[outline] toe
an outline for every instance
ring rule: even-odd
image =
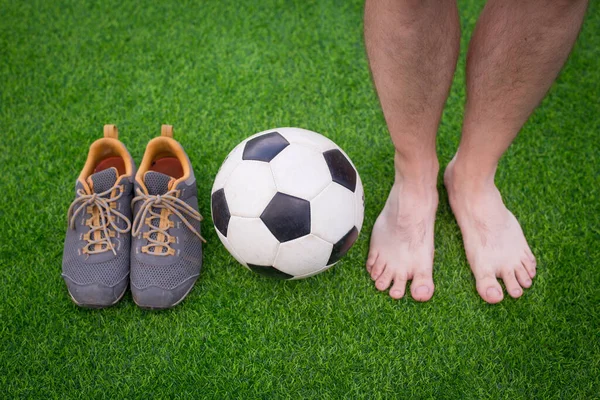
[[[523,291],[515,275],[515,268],[506,268],[501,274],[501,278],[502,278],[507,291],[510,296],[514,298],[518,298],[522,295]]]
[[[532,252],[528,245],[527,245],[525,249],[525,253],[528,258],[533,262],[535,262],[535,257]]]
[[[491,275],[485,275],[478,278],[476,284],[478,293],[479,293],[483,300],[491,304],[499,303],[503,298],[503,294],[502,289],[495,276]]]
[[[403,297],[405,294],[407,279],[405,274],[397,274],[394,278],[394,282],[390,290],[390,296],[395,299],[399,299]]]
[[[529,288],[531,286],[532,282],[528,272],[527,271],[523,265],[522,265],[515,267],[515,274],[518,282],[521,286],[525,288]]]
[[[386,264],[385,264],[384,260],[380,257],[378,257],[376,261],[372,267],[370,271],[370,275],[372,279],[374,281],[378,279],[385,269]]]
[[[374,251],[373,251],[369,253],[366,263],[366,267],[368,272],[370,273],[372,269],[375,264],[377,259],[378,253]]]
[[[381,274],[377,279],[375,285],[378,290],[383,291],[389,288],[390,285],[393,277],[394,271],[393,267],[387,266]]]
[[[521,259],[522,266],[523,265],[527,272],[530,278],[532,279],[535,277],[536,273],[536,261],[534,256],[532,254],[531,256],[527,255]]]
[[[431,273],[421,273],[417,272],[414,276],[412,281],[411,288],[411,294],[414,300],[423,302],[431,299],[434,290],[434,286]]]

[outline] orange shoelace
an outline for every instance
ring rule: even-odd
[[[116,236],[115,232],[126,234],[131,228],[131,223],[127,217],[120,212],[116,210],[117,200],[122,197],[124,190],[123,185],[114,186],[106,191],[99,193],[87,194],[82,188],[77,191],[78,196],[70,206],[68,212],[69,225],[71,229],[75,229],[76,218],[83,210],[92,216],[83,222],[91,228],[90,232],[82,235],[82,239],[88,242],[82,249],[83,254],[95,254],[110,250],[116,255],[116,251],[110,238]],[[126,222],[126,228],[120,228],[115,222],[117,217]],[[113,196],[114,190],[119,190],[118,194]]]
[[[171,214],[175,214],[190,230],[204,242],[206,242],[197,230],[192,225],[187,219],[190,218],[200,222],[203,218],[198,211],[194,209],[177,196],[181,195],[179,190],[171,190],[162,195],[147,195],[139,189],[136,189],[137,196],[132,201],[132,210],[135,203],[139,201],[143,201],[140,209],[134,219],[132,227],[132,236],[139,236],[144,225],[151,227],[147,232],[143,233],[143,238],[148,240],[149,244],[141,248],[142,252],[158,256],[162,256],[175,255],[175,250],[169,245],[176,242],[176,238],[169,234],[168,229],[174,227],[174,222],[167,219]],[[158,219],[158,226],[153,224],[154,219]],[[159,213],[155,212],[153,208],[160,209]]]

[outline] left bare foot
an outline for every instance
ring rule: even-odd
[[[467,258],[475,278],[478,293],[488,303],[499,303],[503,298],[502,289],[496,278],[502,278],[509,295],[514,298],[521,297],[524,288],[529,288],[536,273],[536,260],[528,245],[522,230],[516,218],[505,206],[498,190],[492,180],[486,183],[474,182],[458,173],[455,166],[455,160],[452,160],[445,171],[444,180],[448,193],[451,207],[461,230]]]

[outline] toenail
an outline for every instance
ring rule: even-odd
[[[401,293],[400,291],[396,290],[395,290],[391,292],[391,295],[395,297],[400,297]]]
[[[513,289],[513,295],[515,295],[516,296],[521,294],[523,292],[519,289],[515,289],[514,291]]]
[[[430,288],[424,285],[419,287],[418,287],[415,292],[415,294],[420,296],[429,294]]]
[[[490,297],[500,297],[501,295],[500,291],[498,289],[494,288],[488,288],[486,292],[487,296]]]

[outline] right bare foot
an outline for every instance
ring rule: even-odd
[[[481,297],[488,303],[499,303],[503,298],[503,292],[497,278],[502,278],[510,297],[519,298],[523,293],[523,288],[529,288],[536,273],[536,261],[516,218],[506,207],[498,190],[493,182],[493,177],[482,181],[457,170],[456,158],[446,168],[444,179],[452,209],[462,233],[466,255],[476,280],[476,287]]]
[[[434,249],[434,225],[435,215],[438,203],[438,196],[434,178],[432,184],[424,188],[420,185],[409,185],[404,182],[394,184],[384,207],[373,228],[370,245],[370,250],[366,265],[367,269],[375,283],[376,288],[381,291],[387,290],[393,281],[389,294],[392,298],[397,299],[404,297],[407,281],[412,279],[411,294],[416,301],[427,301],[432,297],[434,289],[432,276]]]

